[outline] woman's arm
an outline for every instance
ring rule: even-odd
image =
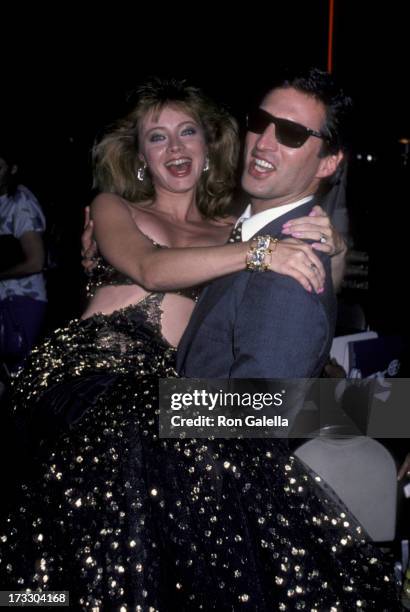
[[[332,224],[330,218],[320,206],[314,206],[309,216],[292,219],[284,224],[282,232],[296,238],[307,239],[317,241],[312,244],[312,248],[328,253],[331,257],[331,267],[333,284],[337,292],[340,289],[344,276],[346,264],[346,256],[348,248],[344,238],[336,229]]]
[[[246,255],[250,246],[250,242],[242,242],[221,246],[159,249],[137,228],[128,208],[119,197],[113,194],[101,194],[91,203],[91,216],[93,220],[95,238],[102,256],[115,268],[149,291],[164,291],[187,287],[204,283],[219,277],[246,269]],[[279,273],[288,275],[296,279],[307,291],[319,291],[324,285],[324,270],[322,264],[309,245],[301,244],[296,241],[286,240],[278,243],[272,255],[270,268]]]

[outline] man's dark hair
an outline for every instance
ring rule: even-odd
[[[350,124],[352,111],[352,100],[338,85],[330,73],[315,68],[311,68],[304,72],[293,72],[285,71],[280,74],[270,90],[281,88],[293,88],[301,92],[312,96],[324,104],[326,112],[326,120],[321,130],[325,137],[319,156],[323,157],[329,154],[334,154],[341,150],[345,153],[349,148],[351,133],[351,128]]]

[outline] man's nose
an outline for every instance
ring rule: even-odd
[[[256,147],[259,149],[264,150],[268,149],[273,150],[277,150],[279,143],[276,136],[276,127],[272,122],[264,131],[262,134],[260,134],[256,142]]]

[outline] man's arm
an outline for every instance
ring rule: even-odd
[[[250,280],[242,301],[238,309],[234,332],[234,362],[230,373],[231,377],[242,378],[308,378],[315,372],[328,340],[329,324],[324,308],[317,295],[303,290],[293,279],[273,273],[255,273]]]
[[[41,272],[44,266],[45,260],[45,250],[42,235],[40,232],[34,231],[28,231],[23,233],[19,239],[24,258],[23,261],[8,268],[0,272],[0,280],[3,280],[22,277]]]

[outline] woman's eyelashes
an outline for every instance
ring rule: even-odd
[[[152,143],[160,142],[164,141],[167,137],[166,133],[154,132],[149,136],[149,142],[154,142]],[[190,126],[191,127],[186,127],[182,129],[179,135],[182,136],[192,136],[197,134],[197,128]]]
[[[159,142],[164,140],[165,139],[165,135],[160,133],[152,133],[149,138],[149,142]]]
[[[186,127],[181,133],[182,136],[187,135],[194,135],[197,133],[197,129],[193,127]]]

